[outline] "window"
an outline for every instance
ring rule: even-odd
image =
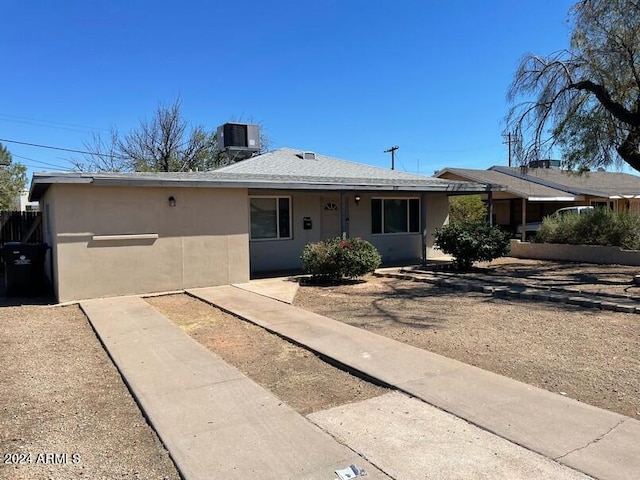
[[[290,226],[291,222],[290,197],[250,197],[250,227],[251,239],[268,239],[291,238]]]
[[[371,216],[372,234],[393,233],[418,233],[420,230],[420,200],[416,198],[408,198],[400,199],[396,198],[378,199],[373,198],[371,202]]]

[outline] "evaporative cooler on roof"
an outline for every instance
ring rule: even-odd
[[[260,136],[259,125],[242,123],[229,122],[217,128],[218,143],[221,149],[234,161],[245,159],[260,151]]]

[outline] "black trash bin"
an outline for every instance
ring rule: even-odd
[[[47,244],[29,244],[17,242],[9,242],[2,245],[2,256],[4,263],[6,296],[12,297],[21,296],[37,296],[43,294],[45,289],[45,278],[44,271],[45,255],[48,248]]]

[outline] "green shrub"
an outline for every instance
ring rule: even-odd
[[[475,261],[489,261],[507,255],[510,250],[510,234],[485,223],[474,222],[472,223],[456,223],[450,224],[435,230],[435,245],[445,253],[453,256],[458,269],[469,269]]]
[[[541,227],[536,237],[536,242],[583,245],[618,246],[627,249],[640,249],[640,217],[628,212],[616,212],[607,208],[599,208],[580,214],[552,215],[543,219]]]
[[[482,201],[479,195],[470,195],[466,196],[453,196],[449,198],[449,221],[451,224],[456,223],[477,223],[484,222],[487,217],[487,207]]]
[[[344,240],[339,237],[306,245],[303,250],[301,257],[305,273],[310,274],[315,280],[328,281],[339,281],[343,279],[353,279],[374,271],[381,263],[381,257],[375,247],[368,242],[359,238],[352,238]]]

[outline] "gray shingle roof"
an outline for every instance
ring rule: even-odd
[[[453,192],[467,193],[488,191],[492,186],[475,183],[446,180],[355,163],[317,154],[315,159],[302,159],[301,151],[284,148],[208,172],[146,173],[35,173],[32,180],[30,198],[37,201],[51,184],[60,183],[90,183],[98,185],[131,186],[227,187],[234,188],[320,190],[371,190]]]
[[[486,170],[447,168],[437,173],[438,176],[445,176],[449,173],[462,178],[481,183],[487,183],[505,186],[505,191],[512,194],[529,200],[540,201],[556,201],[559,199],[563,199],[567,201],[573,201],[575,196],[565,190],[553,188],[535,183],[522,178],[515,177],[494,169]]]
[[[588,195],[608,198],[640,195],[640,177],[620,172],[586,172],[579,174],[562,170],[541,168],[530,168],[524,169],[520,168],[493,166],[491,170],[504,173],[509,175],[554,188],[558,188],[577,195]]]

